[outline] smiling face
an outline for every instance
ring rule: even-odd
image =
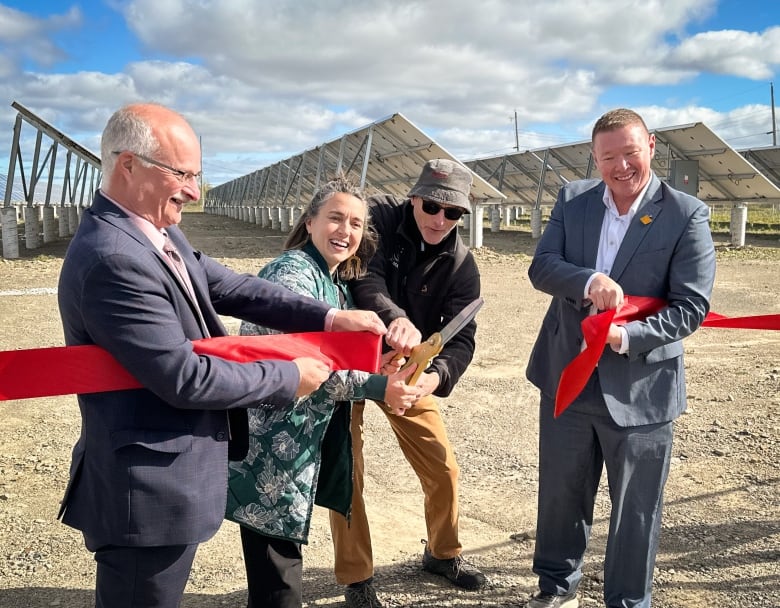
[[[104,190],[108,196],[149,221],[157,228],[163,228],[180,223],[183,205],[200,197],[198,180],[193,176],[200,171],[200,145],[195,133],[183,117],[165,108],[151,104],[139,104],[130,110],[148,125],[158,146],[156,152],[147,156],[166,166],[188,174],[188,179],[180,178],[168,168],[145,161],[128,141],[117,147],[116,161],[109,180]]]
[[[325,260],[331,273],[335,272],[338,265],[355,254],[361,242],[365,228],[367,213],[366,203],[353,195],[341,192],[337,192],[323,204],[316,216],[309,218],[306,222],[306,228],[314,245]]]
[[[625,213],[650,179],[651,171],[651,163],[655,148],[655,136],[648,133],[641,123],[633,123],[615,129],[598,132],[593,139],[593,153],[594,161],[611,193],[619,212]]]
[[[149,204],[148,217],[158,228],[180,223],[183,205],[200,197],[199,187],[196,179],[191,178],[183,182],[171,172],[158,166],[148,164],[141,169],[146,176],[143,180]],[[191,174],[198,174],[200,165],[200,147],[196,136],[189,125],[181,121],[159,125],[155,130],[161,148],[154,159]]]

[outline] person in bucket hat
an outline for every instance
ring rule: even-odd
[[[449,206],[465,209],[465,213],[471,213],[470,191],[472,180],[472,175],[469,169],[455,161],[447,159],[435,159],[426,163],[417,182],[409,193],[410,198],[415,196]]]
[[[379,238],[379,248],[369,263],[367,275],[350,283],[356,306],[376,311],[387,326],[386,342],[389,348],[406,357],[414,346],[438,331],[467,305],[480,296],[480,276],[475,260],[457,232],[457,224],[463,215],[471,212],[470,192],[472,172],[460,163],[447,159],[433,159],[425,164],[416,183],[404,201],[387,194],[369,197],[371,219]],[[427,538],[422,559],[423,570],[446,578],[459,588],[479,590],[486,584],[486,576],[462,557],[458,531],[458,467],[435,397],[448,397],[471,361],[474,354],[476,323],[472,321],[449,341],[420,376],[417,386],[423,396],[401,416],[393,415],[384,404],[380,404],[404,454],[420,480],[423,489]],[[362,494],[364,470],[362,452],[364,403],[354,403],[352,411],[351,429],[353,438],[354,488],[350,520],[331,510],[330,519],[335,558],[335,574],[338,582],[346,586],[346,604],[349,608],[382,607],[373,586],[373,560],[369,527]]]

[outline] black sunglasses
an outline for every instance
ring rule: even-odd
[[[427,200],[423,200],[422,205],[422,209],[426,214],[433,215],[437,215],[443,208],[445,218],[449,220],[459,220],[466,211],[465,209],[454,207],[445,207],[436,202]]]

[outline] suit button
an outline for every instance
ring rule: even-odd
[[[217,441],[224,441],[226,437],[226,433],[224,432],[218,432],[216,436]]]

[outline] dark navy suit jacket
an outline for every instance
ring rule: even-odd
[[[606,347],[598,363],[599,379],[605,401],[612,418],[620,426],[635,426],[674,420],[686,407],[686,397],[682,339],[697,329],[707,315],[715,274],[715,252],[708,223],[709,211],[704,203],[663,183],[654,175],[618,251],[610,275],[623,289],[624,294],[666,299],[668,306],[645,320],[628,323],[629,352],[623,356]],[[550,399],[554,399],[561,371],[580,351],[582,340],[581,322],[589,313],[589,307],[584,306],[584,290],[588,279],[595,271],[601,227],[606,208],[603,202],[605,185],[600,179],[570,182],[562,188],[548,224],[538,244],[528,274],[534,287],[553,296],[531,355],[527,370],[527,378]]]
[[[193,302],[173,270],[145,236],[121,209],[99,194],[85,214],[66,254],[59,282],[58,299],[67,345],[95,344],[109,351],[146,388],[78,395],[82,421],[81,434],[74,448],[69,481],[60,514],[64,523],[83,531],[89,550],[105,545],[146,546],[189,544],[205,541],[217,531],[225,513],[228,443],[231,431],[227,410],[236,416],[232,430],[237,441],[247,442],[245,408],[266,404],[270,407],[289,407],[300,379],[293,362],[269,361],[239,363],[193,353],[191,340],[227,334],[218,315],[232,316],[285,331],[322,331],[328,306],[247,274],[237,274],[192,248],[178,227],[167,228],[188,269],[206,328],[202,325]]]

